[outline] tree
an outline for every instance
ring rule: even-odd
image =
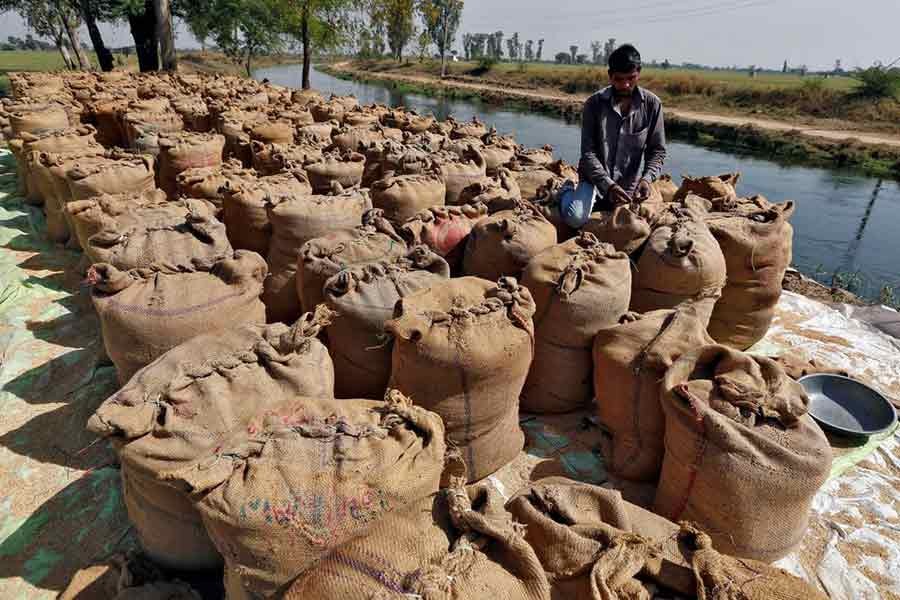
[[[191,11],[184,19],[185,24],[191,34],[201,44],[201,52],[205,54],[207,40],[211,37],[213,28],[209,18],[209,14],[204,12],[195,11]]]
[[[77,0],[77,6],[80,10],[83,19],[86,26],[101,69],[104,71],[111,71],[114,67],[113,55],[105,45],[102,35],[97,24],[98,14],[104,7],[108,9],[109,5],[102,0]]]
[[[534,60],[534,40],[527,40],[525,44],[525,48],[524,52],[525,54],[525,60],[530,62]]]
[[[555,55],[555,61],[560,64],[570,64],[572,59],[570,54],[565,52],[560,52]]]
[[[538,46],[536,58],[539,63],[542,59],[542,54],[545,40],[543,39],[539,39],[538,42]]]
[[[427,30],[423,29],[416,35],[417,48],[416,48],[419,61],[422,62],[429,53],[432,40]]]
[[[608,63],[609,58],[616,48],[616,38],[609,38],[604,45],[604,50],[603,63]]]
[[[398,61],[402,61],[403,51],[414,35],[415,30],[414,23],[414,0],[375,0],[374,9],[372,13],[373,20],[380,21],[384,24],[391,53]]]
[[[603,45],[600,41],[592,41],[591,43],[592,59],[592,63],[599,64],[602,57]]]
[[[441,58],[441,77],[446,77],[446,54],[454,42],[461,18],[464,0],[419,0],[418,11],[424,24],[425,30],[438,50]]]
[[[586,54],[578,54],[576,58],[577,65],[578,64],[587,64],[588,60],[588,55]]]
[[[39,36],[51,39],[54,45],[60,53],[67,68],[74,69],[89,69],[91,65],[81,45],[78,29],[80,25],[80,15],[71,5],[61,0],[0,0],[0,11],[14,11],[24,19],[28,27]],[[32,46],[38,42],[29,34],[21,46],[27,47],[30,38]],[[75,54],[74,60],[69,51],[70,47]]]
[[[197,6],[196,8],[208,10],[212,18],[212,35],[220,49],[229,57],[243,65],[249,78],[252,74],[252,61],[256,57],[282,50],[284,43],[284,34],[289,23],[286,7],[280,0],[207,0],[204,7]]]
[[[668,58],[663,62],[662,67],[664,70],[668,70],[670,68],[671,64]]]
[[[112,7],[111,12],[113,17],[127,19],[134,42],[140,72],[146,72],[156,71],[159,69],[158,38],[156,11],[152,0],[122,0]],[[198,11],[203,7],[207,7],[211,15],[216,14],[220,8],[215,0],[209,0],[198,2],[196,6]]]
[[[159,42],[161,65],[163,70],[168,71],[173,71],[177,70],[177,59],[172,21],[172,14],[170,0],[153,0],[154,13],[156,24],[156,36]]]
[[[786,59],[783,64],[782,73],[788,73],[789,71],[789,67],[788,62]]]
[[[576,61],[578,50],[578,46],[576,45],[571,45],[570,48],[571,63],[575,63]]]
[[[353,0],[285,0],[288,13],[288,22],[287,29],[290,35],[300,42],[303,54],[302,85],[303,89],[309,89],[312,56],[315,52],[337,47],[345,42],[354,28],[353,9],[357,6]],[[379,23],[373,17],[377,15],[377,6],[373,3],[370,7],[369,26],[373,53],[379,56],[384,53],[384,31]]]

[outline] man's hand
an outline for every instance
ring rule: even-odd
[[[650,182],[645,179],[641,179],[638,186],[636,191],[634,197],[637,202],[643,202],[650,198],[651,192],[651,186]]]
[[[633,201],[626,191],[620,185],[614,185],[609,188],[608,193],[609,202],[614,206],[630,204]]]

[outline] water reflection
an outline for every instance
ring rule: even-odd
[[[897,259],[900,242],[896,224],[900,223],[900,185],[894,181],[882,181],[845,171],[786,165],[738,153],[732,153],[671,141],[666,169],[678,180],[682,174],[710,174],[740,170],[743,175],[739,189],[743,195],[761,194],[774,201],[794,200],[798,207],[792,222],[795,228],[794,264],[805,273],[829,284],[836,273],[854,273],[859,292],[876,299],[883,284],[900,288],[900,264]],[[457,119],[470,119],[473,115],[494,126],[503,134],[516,136],[520,143],[533,147],[551,144],[559,157],[575,164],[579,157],[580,125],[555,117],[502,108],[478,101],[463,101],[405,93],[391,86],[344,81],[313,70],[312,85],[325,93],[352,94],[365,104],[378,103],[394,106],[405,106],[443,119],[452,114]],[[288,65],[259,70],[255,75],[282,85],[300,86],[300,68]]]

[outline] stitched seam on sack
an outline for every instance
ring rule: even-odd
[[[140,306],[120,303],[115,300],[110,300],[109,305],[116,308],[126,313],[139,314],[145,316],[168,317],[181,316],[204,310],[236,298],[243,296],[243,292],[237,292],[205,303],[189,307],[171,310],[150,309]],[[252,296],[246,299],[246,303],[253,302],[258,297]]]

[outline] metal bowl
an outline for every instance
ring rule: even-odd
[[[885,432],[892,427],[897,418],[896,410],[890,402],[875,390],[855,380],[842,376],[827,374],[814,374],[802,378],[798,381],[805,389],[810,399],[809,413],[823,428],[842,435],[859,436],[870,436]]]

